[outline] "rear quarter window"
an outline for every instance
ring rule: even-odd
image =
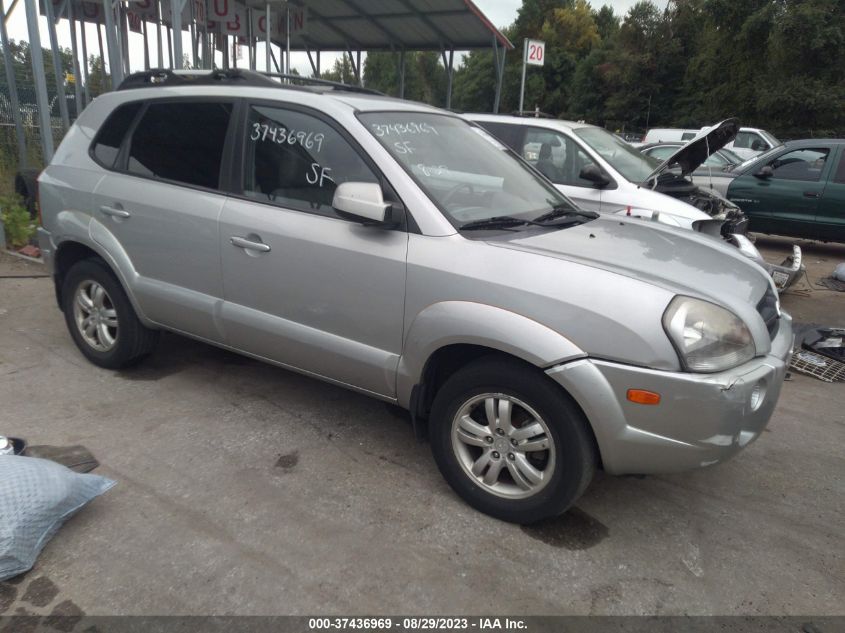
[[[91,152],[96,162],[109,169],[114,167],[122,142],[141,107],[141,102],[122,104],[110,114],[101,127],[96,136],[91,148]]]

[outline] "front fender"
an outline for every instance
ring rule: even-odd
[[[586,356],[585,352],[563,335],[532,319],[510,311],[480,303],[460,301],[446,301],[429,305],[417,315],[406,331],[405,340],[397,374],[397,399],[400,406],[406,407],[410,405],[411,391],[421,380],[426,362],[438,349],[455,344],[466,344],[486,347],[512,355],[538,367],[544,368]]]

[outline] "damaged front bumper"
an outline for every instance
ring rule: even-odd
[[[729,241],[740,250],[743,254],[756,261],[768,271],[779,291],[787,289],[797,281],[805,270],[801,248],[797,245],[793,245],[793,252],[780,265],[765,261],[759,251],[747,236],[738,234],[730,235]]]
[[[546,373],[563,387],[581,406],[595,433],[605,471],[611,474],[651,474],[676,472],[708,466],[728,459],[759,437],[774,411],[791,357],[793,345],[792,319],[783,313],[769,352],[733,369],[713,374],[699,374],[653,370],[591,358],[581,359],[549,369]],[[629,401],[625,395],[631,388],[649,390],[662,396],[658,405],[644,405]]]

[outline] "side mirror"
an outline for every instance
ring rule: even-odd
[[[365,224],[382,224],[389,220],[388,216],[392,205],[384,201],[381,187],[378,183],[356,182],[345,182],[338,185],[334,193],[332,205],[336,212],[342,217]]]
[[[579,174],[579,178],[591,182],[597,188],[602,188],[606,186],[611,182],[608,176],[597,166],[597,165],[591,163],[584,165]]]
[[[756,177],[762,179],[767,179],[772,177],[774,172],[770,165],[765,165],[758,171],[753,175]]]
[[[767,150],[768,146],[763,141],[759,140],[752,141],[751,149],[754,151],[761,152]]]

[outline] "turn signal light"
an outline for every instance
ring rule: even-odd
[[[627,392],[627,399],[632,402],[645,405],[656,405],[660,403],[661,398],[660,394],[646,390],[634,389],[629,389]]]

